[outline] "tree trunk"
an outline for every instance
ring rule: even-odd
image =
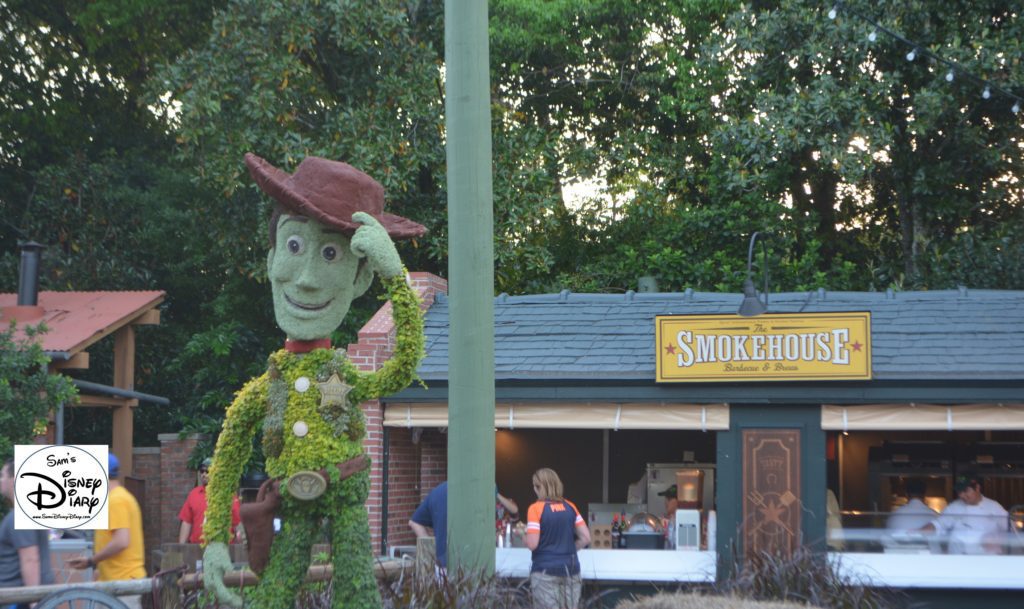
[[[899,219],[901,252],[903,257],[904,275],[904,282],[913,285],[916,281],[916,262],[914,248],[914,225],[915,227],[913,204],[902,187],[897,194],[897,198]]]

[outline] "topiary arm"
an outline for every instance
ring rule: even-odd
[[[205,543],[221,542],[228,543],[231,538],[231,507],[244,466],[251,456],[252,442],[257,426],[266,414],[268,373],[249,381],[237,394],[234,401],[227,411],[225,421],[215,449],[206,492],[207,498],[206,520],[203,528]]]
[[[203,561],[203,582],[206,591],[213,594],[220,606],[224,605],[238,609],[244,606],[240,596],[224,584],[223,577],[233,567],[227,543],[219,542],[210,542],[204,550]]]
[[[420,308],[420,300],[417,294],[406,282],[406,272],[382,280],[392,304],[392,313],[396,328],[396,345],[392,356],[377,372],[360,374],[360,379],[353,391],[352,402],[356,403],[396,393],[407,387],[416,377],[415,372],[424,354],[423,314]]]

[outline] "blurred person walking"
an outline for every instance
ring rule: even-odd
[[[48,530],[18,530],[14,528],[14,510],[12,509],[4,517],[0,526],[0,587],[15,587],[45,585],[55,583],[50,560]],[[13,460],[7,460],[0,469],[0,493],[13,507],[14,499],[14,473]],[[19,609],[27,609],[31,604],[11,605]]]
[[[144,562],[145,555],[141,509],[136,499],[120,482],[119,461],[113,453],[108,453],[109,490],[108,499],[108,529],[95,530],[93,555],[70,559],[67,564],[74,569],[97,568],[95,580],[100,581],[139,579],[146,577]],[[131,608],[139,607],[139,596],[127,596],[119,598]]]

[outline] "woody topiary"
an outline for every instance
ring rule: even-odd
[[[262,429],[267,472],[271,478],[261,490],[262,503],[255,505],[243,517],[251,541],[250,559],[261,574],[259,585],[247,593],[246,606],[264,609],[292,608],[310,562],[310,549],[325,525],[333,550],[333,608],[374,608],[382,605],[375,579],[365,500],[369,492],[368,458],[363,453],[365,422],[359,403],[404,389],[411,381],[423,353],[422,313],[392,240],[422,235],[423,226],[383,211],[384,189],[368,175],[344,163],[313,157],[305,158],[291,175],[248,153],[245,161],[258,185],[279,204],[270,221],[271,248],[267,259],[277,323],[287,335],[285,348],[270,355],[266,373],[248,382],[237,394],[227,413],[215,451],[207,489],[208,507],[205,531],[204,584],[223,603],[240,608],[242,599],[223,585],[223,575],[231,566],[227,545],[230,539],[230,509],[236,483],[250,455],[253,437]],[[328,336],[341,324],[353,299],[367,291],[375,274],[381,276],[392,304],[397,334],[394,354],[377,373],[359,372],[342,349],[332,349]],[[275,537],[269,529],[268,513],[278,511],[283,527]],[[261,551],[261,539],[269,550],[269,557]]]

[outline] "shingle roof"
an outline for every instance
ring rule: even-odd
[[[45,291],[38,293],[38,305],[42,308],[41,315],[28,321],[33,325],[44,322],[49,330],[41,337],[41,347],[46,352],[75,354],[130,322],[143,313],[161,304],[165,298],[165,291],[133,291],[67,292]],[[0,293],[0,323],[6,327],[10,322],[5,310],[17,304],[17,293]],[[19,337],[24,324],[19,324]]]
[[[881,380],[947,379],[1024,379],[1024,291],[961,290],[910,292],[810,292],[770,294],[770,313],[870,311],[872,316],[872,377]],[[654,320],[656,315],[735,314],[742,295],[694,292],[676,293],[577,294],[564,291],[559,294],[500,296],[495,299],[495,378],[499,380],[522,379],[655,379]],[[425,381],[447,379],[448,353],[448,299],[440,294],[425,316],[426,354],[418,372]]]

